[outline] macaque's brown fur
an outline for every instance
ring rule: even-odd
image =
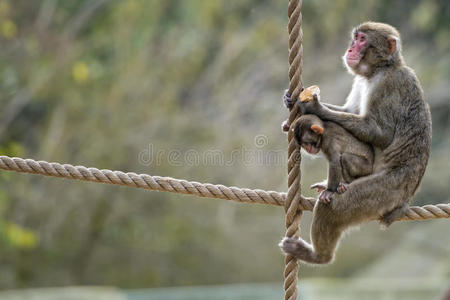
[[[344,62],[351,73],[355,75],[353,87],[343,107],[324,104],[317,100],[304,103],[297,102],[303,112],[317,115],[320,119],[337,123],[363,142],[371,144],[375,150],[374,171],[372,175],[359,178],[352,182],[344,194],[334,193],[330,204],[318,201],[315,207],[311,235],[312,246],[301,239],[286,238],[279,244],[286,254],[290,254],[308,263],[322,264],[331,262],[342,233],[348,228],[370,220],[382,218],[386,226],[404,214],[411,199],[419,187],[429,159],[431,140],[431,117],[428,105],[424,100],[422,88],[413,70],[406,66],[401,54],[400,35],[394,27],[381,23],[367,22],[356,27],[352,33],[352,43],[344,58]]]
[[[319,197],[320,201],[331,202],[329,197],[333,192],[344,193],[348,184],[360,177],[372,174],[373,169],[374,155],[373,150],[371,146],[358,140],[346,130],[335,123],[321,120],[316,115],[303,115],[295,121],[292,125],[294,132],[294,137],[298,145],[302,147],[308,152],[315,155],[320,149],[329,162],[328,171],[328,177],[326,182],[314,184],[311,188],[316,188],[322,191]]]

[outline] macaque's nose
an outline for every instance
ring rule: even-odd
[[[352,51],[352,49],[348,49],[348,52],[351,53]]]

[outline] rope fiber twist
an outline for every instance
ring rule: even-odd
[[[293,137],[293,133],[290,129],[288,132],[288,190],[285,203],[285,221],[286,231],[285,236],[298,238],[300,234],[299,224],[302,216],[301,203],[301,171],[300,167],[301,161],[301,157],[300,152]],[[303,37],[302,26],[302,15],[301,10],[302,4],[302,0],[290,0],[288,7],[288,15],[289,21],[288,25],[289,41],[289,92],[293,100],[297,100],[303,86],[302,81],[302,64],[303,50],[302,41]],[[297,287],[299,263],[295,257],[287,254],[285,258],[284,281],[285,300],[293,300],[297,299],[298,291]],[[298,117],[298,107],[294,104],[289,114],[288,124],[293,124],[294,120]]]

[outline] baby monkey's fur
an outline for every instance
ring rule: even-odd
[[[374,153],[372,147],[368,144],[361,142],[343,128],[335,123],[327,121],[323,121],[314,115],[303,115],[294,122],[292,126],[294,133],[294,138],[299,146],[303,147],[308,153],[316,154],[320,149],[329,162],[328,169],[328,177],[326,181],[310,186],[317,189],[322,192],[319,197],[319,201],[328,202],[332,201],[332,194],[336,192],[341,193],[345,192],[349,183],[362,176],[370,175],[373,171]]]

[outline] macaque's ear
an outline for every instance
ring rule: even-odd
[[[324,128],[319,125],[314,124],[314,125],[311,126],[311,131],[312,129],[315,133],[319,134],[323,134],[324,130]]]
[[[390,55],[393,55],[396,51],[397,53],[398,47],[398,39],[395,37],[391,36],[387,39],[389,50]]]

